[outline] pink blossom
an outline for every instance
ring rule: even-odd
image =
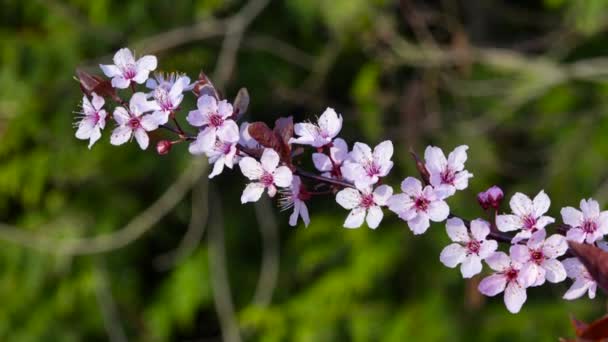
[[[277,191],[277,187],[287,187],[291,185],[293,176],[291,170],[285,166],[278,167],[280,160],[279,155],[272,149],[266,148],[261,157],[261,163],[250,157],[245,157],[238,163],[241,171],[249,180],[254,181],[248,184],[243,192],[241,199],[241,203],[253,202],[257,202],[266,188],[270,197],[274,197]]]
[[[155,114],[161,119],[161,124],[164,124],[168,121],[170,113],[178,108],[183,99],[183,92],[190,82],[190,78],[183,76],[175,80],[169,89],[163,86],[158,86],[152,91],[151,95],[161,109]]]
[[[478,290],[483,294],[487,296],[494,296],[504,291],[504,302],[509,312],[514,313],[518,313],[525,302],[527,298],[526,289],[533,280],[525,277],[521,270],[522,265],[516,262],[512,261],[510,257],[503,252],[496,252],[484,260],[489,267],[496,272],[489,276],[484,278],[478,285]]]
[[[386,205],[393,192],[392,188],[387,185],[381,185],[372,192],[371,187],[366,189],[361,190],[350,188],[346,188],[337,193],[336,199],[337,203],[347,210],[351,210],[344,223],[344,227],[349,228],[359,228],[365,220],[369,228],[374,229],[378,227],[383,218],[383,213],[381,207]]]
[[[566,237],[567,239],[581,243],[592,243],[601,238],[606,234],[608,234],[608,211],[600,211],[599,203],[592,199],[586,200],[582,199],[580,203],[580,207],[582,211],[580,211],[572,207],[566,207],[561,210],[563,222],[571,227],[568,231]]]
[[[498,209],[504,197],[503,191],[498,186],[494,185],[484,192],[478,193],[477,198],[479,203],[484,210],[491,208]]]
[[[581,297],[587,292],[590,299],[595,298],[597,287],[597,283],[591,276],[583,264],[576,258],[568,258],[563,261],[563,265],[569,278],[574,279],[574,282],[564,295],[563,298],[567,300],[573,300]]]
[[[378,182],[379,178],[387,175],[393,167],[393,163],[391,160],[393,153],[393,145],[391,141],[384,141],[375,147],[373,152],[368,145],[358,142],[354,146],[349,155],[349,159],[345,160],[341,168],[342,175],[349,180],[353,180],[357,188],[363,189],[372,185]]]
[[[522,230],[513,237],[512,243],[516,243],[524,239],[528,239],[535,231],[544,229],[546,225],[555,222],[554,218],[544,215],[548,210],[550,206],[550,200],[544,191],[540,191],[533,200],[521,193],[517,193],[510,199],[510,206],[513,214],[497,215],[496,220],[497,227],[500,231],[507,232],[517,230]]]
[[[443,195],[439,193],[430,185],[423,188],[421,183],[418,179],[411,177],[407,177],[401,184],[401,188],[404,193],[394,195],[388,200],[387,204],[389,209],[397,214],[402,219],[407,221],[409,227],[414,234],[422,234],[431,226],[429,221],[439,222],[444,221],[449,215],[450,208],[443,199]]]
[[[488,222],[480,219],[473,220],[470,224],[470,233],[461,218],[452,218],[447,220],[446,226],[447,234],[454,243],[449,245],[443,249],[440,255],[440,261],[447,267],[453,268],[461,263],[461,273],[464,278],[469,278],[481,272],[482,268],[481,261],[491,255],[497,248],[497,242],[494,240],[485,240],[490,232],[490,226]]]
[[[343,163],[347,158],[349,154],[347,143],[342,138],[336,138],[329,149],[329,156],[324,153],[313,153],[312,158],[316,169],[322,172],[322,176],[332,178],[340,178],[341,174],[340,169]]]
[[[162,119],[153,114],[146,114],[144,113],[159,109],[158,105],[153,101],[147,101],[144,93],[138,92],[133,95],[129,104],[129,111],[123,107],[117,107],[112,115],[119,126],[115,128],[111,136],[111,144],[116,145],[121,145],[129,141],[133,135],[142,150],[146,149],[149,143],[149,139],[147,132],[152,131],[157,129]]]
[[[341,130],[343,121],[342,116],[337,114],[334,109],[328,107],[319,118],[317,124],[309,123],[298,123],[294,125],[294,133],[300,137],[296,138],[291,138],[289,143],[306,145],[310,145],[314,147],[321,147],[331,143],[333,139]]]
[[[296,176],[293,176],[291,186],[288,188],[283,189],[279,191],[281,198],[279,202],[282,210],[294,209],[292,215],[290,215],[289,222],[290,226],[296,226],[299,217],[301,217],[306,227],[308,227],[310,221],[308,209],[305,202],[310,199],[310,195],[306,190],[301,181],[300,177]]]
[[[92,93],[92,102],[85,96],[83,96],[82,103],[82,111],[79,116],[80,121],[77,124],[78,128],[75,135],[77,139],[85,140],[89,139],[89,143],[88,148],[90,149],[93,145],[101,136],[101,130],[105,128],[106,118],[107,114],[103,107],[105,103],[104,99],[95,93]]]
[[[453,150],[449,155],[447,159],[441,149],[437,147],[428,146],[425,151],[425,166],[430,175],[430,183],[439,190],[444,191],[450,196],[454,194],[457,190],[462,190],[468,188],[468,179],[474,176],[463,167],[467,159],[467,152],[468,146],[462,145]]]
[[[162,88],[168,93],[177,81],[186,76],[178,73],[171,73],[167,74],[160,72],[154,74],[153,78],[149,78],[146,82],[146,87],[154,91],[158,88]],[[192,90],[194,86],[194,83],[190,84],[189,82],[183,86],[183,90],[186,91]],[[153,92],[150,93],[153,94]]]
[[[546,230],[542,229],[533,233],[525,246],[520,244],[511,246],[510,250],[510,254],[514,261],[523,264],[522,272],[534,279],[530,286],[539,286],[545,283],[545,279],[553,283],[557,283],[563,281],[566,277],[566,271],[561,262],[556,258],[564,254],[568,248],[566,240],[562,235],[554,234],[545,240],[546,234]]]
[[[215,142],[218,138],[224,142],[237,142],[239,139],[239,129],[235,121],[229,119],[233,113],[233,108],[231,104],[224,100],[218,102],[214,97],[207,95],[202,95],[197,102],[197,110],[190,111],[187,117],[187,121],[192,125],[198,127],[204,127],[197,137],[195,141],[190,145],[189,150],[191,154],[201,154],[210,150],[214,146]]]
[[[147,55],[140,58],[139,60],[135,61],[133,54],[128,48],[124,48],[115,53],[113,60],[115,65],[99,65],[106,76],[112,78],[111,82],[113,87],[123,89],[128,88],[132,81],[141,84],[147,81],[150,72],[157,68],[157,60],[155,56]]]
[[[216,177],[214,176],[221,174],[225,166],[232,169],[234,164],[238,158],[236,154],[237,152],[236,143],[224,142],[216,140],[214,147],[210,150],[205,153],[209,159],[209,163],[213,163],[214,165],[212,172],[207,176],[210,178]]]

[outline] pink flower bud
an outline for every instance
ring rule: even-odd
[[[504,197],[504,193],[500,188],[496,186],[492,186],[492,187],[485,191],[478,194],[477,199],[479,203],[484,210],[491,208],[498,209]]]
[[[162,140],[158,142],[156,148],[158,154],[161,155],[165,155],[169,153],[171,149],[172,145],[170,141],[166,140]]]

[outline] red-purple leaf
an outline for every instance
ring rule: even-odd
[[[587,324],[572,317],[571,320],[572,324],[574,327],[577,338],[578,337],[585,340],[596,341],[600,341],[608,338],[608,315],[599,319]]]
[[[90,74],[80,69],[77,69],[76,72],[80,87],[83,93],[89,96],[94,92],[98,95],[104,97],[110,97],[114,99],[117,97],[115,89],[111,86],[111,81],[103,78],[97,75]]]
[[[579,243],[571,241],[568,241],[570,249],[573,253],[584,265],[589,273],[597,283],[599,287],[608,293],[608,253],[599,248],[592,245]]]
[[[234,111],[233,115],[235,120],[236,120],[240,119],[247,110],[250,100],[249,94],[246,88],[241,88],[238,92],[236,97],[235,98],[233,103]]]
[[[267,148],[270,148],[274,150],[279,154],[281,161],[291,167],[292,166],[291,157],[291,149],[288,143],[289,137],[293,135],[293,122],[291,117],[287,118],[282,118],[277,120],[275,129],[271,130],[264,122],[257,122],[251,123],[248,127],[249,134],[261,145]]]

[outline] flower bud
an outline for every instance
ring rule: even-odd
[[[156,148],[158,154],[161,155],[165,155],[169,153],[171,149],[172,145],[170,141],[166,140],[162,140],[158,142]]]
[[[478,194],[477,199],[479,203],[484,210],[491,208],[498,209],[504,197],[504,193],[500,188],[496,186],[492,186],[492,187],[485,191]]]

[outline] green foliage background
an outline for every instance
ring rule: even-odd
[[[379,142],[388,138],[396,143],[396,166],[389,181],[396,187],[402,177],[416,172],[407,152],[411,146],[420,153],[428,143],[448,150],[459,144],[470,145],[468,168],[476,175],[469,189],[450,200],[452,210],[470,218],[482,216],[473,196],[496,182],[510,195],[519,190],[532,195],[544,188],[554,201],[550,214],[559,218],[559,208],[592,196],[602,203],[608,203],[608,91],[607,32],[608,0],[483,1],[273,0],[245,31],[236,62],[224,90],[230,99],[242,85],[248,87],[252,100],[247,119],[271,122],[280,115],[294,115],[297,121],[319,115],[327,105],[336,108],[345,118],[344,136],[349,141]],[[236,0],[163,1],[1,0],[0,17],[0,220],[51,244],[15,238],[12,227],[0,225],[0,341],[38,341],[121,340],[122,335],[134,341],[213,340],[222,336],[214,298],[213,276],[206,234],[191,254],[169,269],[159,267],[158,257],[176,249],[188,228],[192,213],[189,195],[146,233],[124,247],[104,253],[76,257],[61,251],[71,240],[116,232],[159,197],[191,162],[185,146],[176,147],[169,156],[158,157],[152,148],[143,152],[134,144],[110,147],[108,130],[92,151],[74,137],[73,121],[81,96],[73,76],[77,66],[92,70],[120,47],[150,48],[143,40],[180,27],[187,27],[236,14],[244,4]],[[425,236],[413,236],[404,223],[389,215],[378,230],[341,228],[346,213],[329,198],[312,204],[312,225],[295,229],[287,226],[287,213],[276,212],[280,248],[278,281],[270,305],[252,305],[265,248],[253,205],[241,206],[238,199],[244,183],[237,171],[214,179],[208,192],[196,193],[211,204],[211,222],[223,216],[227,265],[236,317],[244,340],[277,341],[439,341],[504,340],[554,341],[560,336],[572,336],[568,315],[591,321],[605,311],[605,296],[568,302],[560,300],[569,283],[528,290],[529,300],[519,315],[508,314],[500,298],[483,298],[474,290],[477,280],[463,281],[458,271],[444,268],[437,257],[448,240],[441,225],[434,225]],[[181,70],[193,76],[201,69],[213,73],[224,35],[189,40],[158,52],[161,70]]]

